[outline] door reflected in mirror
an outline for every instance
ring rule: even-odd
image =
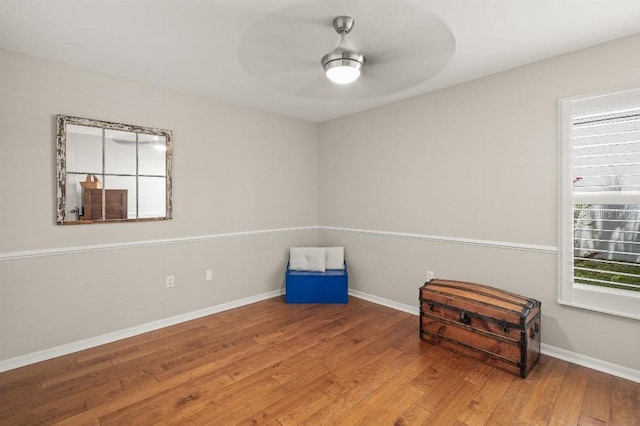
[[[172,218],[171,206],[172,131],[59,115],[57,121],[57,224],[83,224],[101,222],[159,220]]]

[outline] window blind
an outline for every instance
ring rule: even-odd
[[[574,232],[574,283],[640,291],[640,106],[628,106],[614,111],[595,111],[574,115],[572,129],[573,202]]]

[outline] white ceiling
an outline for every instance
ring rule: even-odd
[[[169,88],[201,97],[210,98],[312,121],[320,122],[481,77],[503,70],[640,32],[640,0],[23,0],[0,0],[0,47]],[[340,39],[331,26],[333,16],[351,14],[357,22],[348,40],[366,55],[368,62],[359,81],[349,86],[336,86],[324,79],[319,58],[334,48]]]

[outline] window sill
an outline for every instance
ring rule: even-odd
[[[559,304],[588,310],[633,319],[640,320],[640,292],[629,291],[610,288],[605,288],[579,284],[573,284],[571,290],[569,291],[571,300],[566,300],[562,298],[557,299]]]

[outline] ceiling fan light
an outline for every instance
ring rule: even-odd
[[[358,79],[361,73],[362,64],[353,60],[343,59],[345,60],[338,60],[328,63],[325,67],[325,73],[328,79],[334,83],[339,84],[348,84],[353,82]]]
[[[346,39],[346,35],[351,31],[355,22],[353,18],[348,16],[338,16],[333,21],[334,28],[341,38],[340,42],[336,48],[322,57],[321,62],[324,71],[328,79],[337,84],[348,84],[353,82],[359,78],[362,69],[366,62],[366,58],[363,54],[352,49]]]

